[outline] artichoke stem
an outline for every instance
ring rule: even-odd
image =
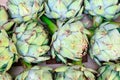
[[[110,23],[114,24],[119,25],[120,28],[120,22],[116,22],[110,21]]]
[[[21,60],[21,62],[24,68],[26,69],[30,69],[32,66],[32,64],[27,62],[23,60]]]
[[[100,16],[94,16],[93,19],[93,25],[94,29],[95,29],[100,26],[100,25],[103,21],[103,18]]]
[[[41,21],[43,21],[46,25],[47,23],[48,29],[49,29],[51,34],[54,34],[58,29],[58,27],[48,18],[44,15],[40,17]]]
[[[90,35],[88,35],[89,40],[94,34],[95,30],[95,29],[89,29]]]
[[[75,65],[83,65],[82,60],[82,59],[81,57],[79,61],[73,61],[72,63]]]

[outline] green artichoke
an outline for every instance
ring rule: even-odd
[[[82,4],[83,0],[46,0],[45,7],[45,15],[50,18],[54,19],[58,19],[64,21],[71,18],[76,18],[74,17],[78,18],[76,17],[81,17],[81,16],[83,9],[83,8]]]
[[[41,24],[37,23],[39,22],[34,21],[30,20],[32,21],[29,21],[25,23],[20,24],[20,26],[16,27],[15,30],[15,34],[13,35],[13,39],[15,43],[18,50],[19,55],[20,53],[21,58],[22,58],[27,62],[32,63],[36,63],[47,60],[50,58],[46,56],[46,54],[50,48],[48,44],[49,41],[48,34]]]
[[[97,80],[120,80],[120,64],[118,62],[117,64],[111,63],[106,63],[101,67],[100,67],[98,71],[98,75]]]
[[[16,20],[15,21],[19,22],[31,20],[29,19],[36,19],[36,18],[44,13],[43,11],[44,5],[43,0],[9,0],[8,3],[8,9],[10,13],[12,18]]]
[[[3,73],[5,74],[0,74],[0,80],[12,80],[12,77],[7,73]]]
[[[96,16],[100,16],[105,18],[109,20],[115,18],[116,15],[117,17],[117,15],[120,11],[120,3],[119,5],[118,0],[86,0],[84,1],[85,3],[85,8],[87,12],[91,15]]]
[[[68,22],[64,24],[65,23],[58,22],[58,26],[60,27],[57,32],[55,32],[52,38],[52,46],[51,51],[53,59],[54,58],[57,56],[59,59],[65,63],[67,63],[67,59],[70,59],[74,61],[78,61],[85,55],[86,55],[87,50],[88,46],[88,39],[86,34],[87,34],[90,32],[86,30],[83,25],[80,21],[68,21]]]
[[[13,21],[9,21],[8,14],[5,8],[1,6],[0,7],[0,29],[4,29],[8,31],[13,25],[15,23]]]
[[[30,69],[23,72],[17,76],[15,80],[54,80],[52,79],[52,75],[51,71],[52,73],[52,69],[48,67],[45,67],[35,66]]]
[[[108,62],[112,60],[115,61],[120,58],[120,48],[119,50],[120,46],[120,24],[118,23],[110,22],[106,22],[102,24],[101,25],[97,30],[96,30],[94,35],[91,40],[91,41],[90,45],[91,43],[90,51],[89,49],[91,57],[92,57],[99,65],[101,60],[102,61]]]
[[[13,63],[13,62],[17,61],[18,57],[17,55],[17,51],[15,46],[11,39],[10,40],[5,30],[0,30],[0,73],[3,73],[10,69]]]
[[[97,72],[91,69],[79,66],[60,66],[62,67],[57,67],[59,68],[55,69],[55,73],[56,72],[54,77],[55,79],[53,80],[95,80],[94,72],[95,73]]]

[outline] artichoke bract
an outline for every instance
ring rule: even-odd
[[[119,76],[120,72],[120,64],[118,62],[117,64],[113,63],[106,63],[98,69],[98,73],[97,80],[120,80],[120,74]]]
[[[9,19],[8,14],[5,8],[1,6],[0,7],[0,29],[5,29],[6,31],[10,30],[13,25],[14,25],[14,21],[10,20]]]
[[[15,43],[18,50],[19,55],[20,53],[21,58],[22,58],[27,62],[32,63],[36,63],[47,60],[49,59],[48,55],[47,57],[46,54],[50,48],[48,43],[49,41],[48,34],[47,32],[42,25],[35,21],[31,21],[33,20],[26,22],[25,22],[21,24],[19,25],[21,26],[16,27],[13,35],[13,39]]]
[[[79,21],[68,21],[68,22],[64,24],[65,23],[58,22],[58,24],[59,28],[57,32],[55,32],[52,38],[52,44],[51,53],[53,58],[58,57],[62,62],[67,63],[67,59],[70,59],[74,61],[78,61],[85,55],[86,55],[87,50],[88,46],[88,41],[87,34],[89,34],[89,31],[84,28],[83,24]]]
[[[91,15],[96,16],[100,16],[105,18],[109,20],[115,18],[116,15],[117,17],[117,15],[120,11],[120,3],[119,5],[118,0],[86,0],[84,1],[85,5],[85,10]]]
[[[95,75],[93,75],[97,72],[91,69],[80,66],[62,66],[57,68],[56,67],[55,72],[56,72],[54,78],[54,80],[95,80]]]
[[[50,18],[54,19],[58,19],[64,21],[68,19],[68,20],[72,18],[76,18],[74,17],[78,18],[76,17],[81,17],[82,11],[83,11],[83,7],[82,4],[83,0],[46,0],[45,7],[45,15]]]
[[[15,80],[53,80],[52,77],[52,69],[49,67],[43,66],[45,67],[35,66],[30,69],[23,72],[16,77]]]
[[[120,48],[119,50],[120,46],[120,25],[119,23],[111,22],[106,22],[102,24],[101,25],[98,29],[97,28],[93,37],[92,37],[90,45],[91,45],[90,48],[90,49],[89,51],[91,56],[99,65],[101,60],[102,61],[108,62],[112,60],[113,61],[115,61],[120,58]]]
[[[35,19],[39,16],[41,16],[44,12],[43,11],[44,5],[43,0],[9,0],[8,3],[8,9],[10,13],[12,18],[16,20],[15,21],[19,22],[31,20],[29,19]]]
[[[11,74],[10,76],[8,73],[3,73],[5,74],[0,74],[0,80],[12,80]]]
[[[13,63],[14,62],[18,60],[18,56],[17,53],[18,55],[16,47],[12,41],[12,39],[9,39],[9,38],[5,30],[0,30],[0,73],[3,73],[10,69]]]

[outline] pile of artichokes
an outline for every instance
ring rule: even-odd
[[[120,26],[120,22],[116,20],[118,20],[120,16],[120,0],[8,0],[7,5],[7,9],[0,5],[0,80],[57,80],[120,80]],[[83,57],[89,55],[99,66],[99,70],[94,70],[85,66],[82,61]],[[18,62],[24,67],[24,71],[15,77],[13,77],[9,74],[9,70]],[[60,66],[54,69],[46,65],[44,66],[39,66],[37,65],[43,63],[49,60],[54,60],[59,63],[63,64],[63,66]],[[86,15],[88,19],[84,21],[85,17],[84,15]],[[90,21],[92,26],[88,27],[89,23]]]

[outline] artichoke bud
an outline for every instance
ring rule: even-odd
[[[97,72],[91,69],[80,66],[63,66],[56,68],[55,71],[56,72],[54,78],[56,80],[89,80],[87,79],[91,80],[95,80],[95,75],[93,74],[97,73]]]
[[[8,14],[5,8],[1,6],[0,7],[0,16],[1,14],[0,19],[0,29],[6,29],[4,30],[9,31],[14,24],[14,21],[13,20],[9,21]]]
[[[112,19],[116,18],[116,15],[117,17],[120,11],[120,7],[119,0],[84,0],[85,7],[86,13],[87,11],[90,15],[95,16],[99,16],[104,18],[108,20],[112,20]]]
[[[120,78],[120,74],[119,76],[120,70],[120,64],[118,63],[113,63],[107,62],[109,63],[104,63],[98,70],[97,80],[119,80]]]
[[[80,16],[81,17],[83,10],[83,5],[82,7],[83,0],[49,0],[45,1],[45,15],[50,18],[53,19],[57,19],[63,21],[70,20],[68,19],[74,18],[78,18],[78,20]]]
[[[8,15],[4,7],[0,6],[0,16],[1,14],[0,19],[0,26],[4,25],[8,20]]]
[[[52,77],[52,72],[51,74],[52,70],[52,69],[48,67],[44,66],[45,67],[35,66],[33,67],[32,68],[25,71],[18,75],[15,79],[16,80],[53,80]]]
[[[83,24],[79,21],[69,21],[65,23],[64,24],[59,22],[57,22],[59,27],[58,31],[53,35],[52,40],[52,48],[51,50],[53,58],[55,58],[56,55],[61,61],[64,61],[62,62],[67,63],[66,59],[69,59],[75,61],[80,61],[81,58],[85,55],[86,55],[86,53],[88,45],[88,40],[87,35],[89,32],[89,31],[85,29]]]
[[[89,51],[92,59],[93,58],[99,65],[101,61],[107,62],[111,61],[115,61],[119,59],[120,55],[120,49],[119,51],[120,43],[120,30],[119,32],[120,27],[119,23],[111,22],[106,22],[102,24],[101,24],[99,28],[97,28],[92,38],[91,39],[90,47]]]
[[[50,48],[48,43],[49,43],[48,33],[44,28],[42,25],[35,21],[31,21],[33,20],[29,21],[25,23],[20,24],[19,26],[15,28],[15,32],[13,36],[13,39],[15,43],[18,50],[19,54],[26,62],[31,63],[37,63],[43,61],[50,59],[48,58],[50,57],[46,56],[46,54]]]
[[[36,19],[38,17],[43,14],[44,10],[43,12],[44,4],[43,0],[30,0],[32,1],[27,0],[23,0],[19,1],[9,0],[8,3],[8,8],[12,18],[13,18],[15,22],[20,23],[26,21],[28,21],[32,19]]]
[[[4,73],[9,70],[14,62],[18,60],[18,58],[17,53],[18,55],[17,50],[15,45],[12,41],[12,39],[9,39],[9,38],[5,30],[1,30],[0,35],[0,51],[1,49],[0,53],[1,57],[0,55],[0,73]]]
[[[0,80],[12,80],[11,74],[10,76],[8,73],[3,73],[5,74],[0,74]]]

